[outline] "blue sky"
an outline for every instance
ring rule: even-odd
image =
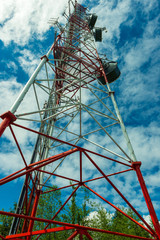
[[[130,0],[102,0],[98,1],[80,1],[89,7],[90,11],[98,15],[96,26],[106,27],[108,33],[104,33],[102,43],[97,43],[97,48],[100,53],[104,53],[110,59],[118,61],[121,72],[121,76],[116,82],[112,84],[112,88],[115,92],[119,108],[130,138],[137,157],[138,161],[142,161],[142,171],[156,210],[160,220],[160,153],[159,149],[160,137],[159,113],[160,93],[159,95],[160,83],[160,3],[158,0],[148,1]],[[61,0],[57,1],[53,4],[53,0],[39,1],[7,0],[9,1],[2,1],[0,12],[0,100],[0,114],[9,110],[22,88],[29,78],[40,61],[40,57],[46,54],[53,41],[54,37],[53,30],[49,28],[48,21],[51,17],[59,17],[59,22],[64,21],[61,15],[64,10],[67,0]],[[8,131],[7,130],[1,140],[0,167],[0,177],[4,177],[5,175],[14,171],[21,166],[18,160],[16,151]],[[21,183],[15,181],[13,185],[9,184],[6,188],[2,187],[2,196],[0,200],[0,208],[7,208],[12,206],[12,202],[17,200]],[[125,188],[129,191],[133,182],[133,177],[131,173],[126,182]],[[27,136],[18,132],[22,146],[25,146]],[[134,199],[136,205],[142,208],[143,202],[137,193],[137,199]],[[31,154],[29,145],[25,153],[29,159]],[[8,200],[8,193],[12,193],[11,194]],[[11,150],[9,152],[8,145]]]

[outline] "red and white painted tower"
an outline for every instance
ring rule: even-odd
[[[12,213],[0,211],[0,214],[14,216],[9,236],[0,236],[3,239],[34,239],[38,239],[43,234],[61,231],[72,230],[72,235],[67,239],[74,239],[78,234],[82,240],[84,235],[89,239],[93,239],[91,232],[93,231],[120,236],[138,239],[160,239],[160,226],[153,206],[140,170],[141,162],[137,161],[130,141],[120,114],[115,98],[114,93],[109,85],[121,75],[116,62],[110,61],[106,58],[100,57],[96,49],[95,41],[102,41],[102,33],[104,29],[100,28],[95,28],[95,24],[97,17],[95,14],[89,14],[86,8],[76,2],[69,1],[68,12],[64,14],[67,19],[67,24],[63,27],[56,21],[54,22],[59,30],[55,35],[55,40],[49,51],[42,57],[39,65],[28,81],[21,93],[9,111],[0,116],[3,120],[0,126],[0,135],[2,135],[6,128],[9,128],[19,151],[24,167],[0,180],[0,186],[5,184],[21,177],[25,177],[25,179],[19,199],[16,213]],[[111,232],[107,230],[98,229],[69,222],[60,222],[55,219],[72,197],[75,192],[78,195],[81,187],[88,189],[98,199],[100,199],[123,214],[132,221],[150,234],[152,238],[146,238],[123,233]],[[125,176],[133,171],[138,180],[153,223],[154,229],[152,229],[112,180],[112,176],[117,176],[121,175]],[[39,201],[42,195],[60,189],[64,191],[71,188],[71,193],[67,195],[58,211],[54,213],[51,219],[36,218],[36,213]],[[114,191],[133,211],[141,220],[141,224],[117,207],[115,203],[111,201],[109,195],[95,190],[96,181],[102,181],[103,188],[109,189],[110,194]],[[28,132],[35,141],[32,157],[29,162],[24,155],[16,135],[16,129],[21,129],[22,132]],[[33,229],[35,221],[46,223],[45,228],[34,231]],[[25,107],[30,96],[33,102],[26,109]],[[119,130],[120,128],[125,141],[120,140]],[[58,188],[53,188],[53,182],[58,183]],[[50,224],[57,226],[50,228]],[[50,187],[50,191],[45,190]]]

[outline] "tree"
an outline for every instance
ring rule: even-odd
[[[12,221],[13,218],[10,216],[4,215],[0,215],[0,234],[3,236],[5,236],[9,234],[9,232]],[[14,203],[13,208],[14,209],[10,208],[10,212],[13,212],[11,213],[15,212],[16,207],[16,203]],[[4,209],[1,210],[4,211]]]
[[[63,222],[69,222],[75,224],[80,224],[85,225],[85,219],[88,214],[93,210],[90,203],[89,202],[89,192],[86,188],[82,187],[78,190],[81,191],[81,199],[77,199],[77,196],[76,191],[73,195],[71,199],[59,213],[54,219],[55,220]],[[60,208],[63,204],[62,200],[63,196],[60,190],[56,190],[46,194],[42,194],[39,200],[38,208],[36,217],[52,219],[52,218]],[[51,240],[49,239],[56,240],[62,240],[66,239],[72,234],[73,230],[67,230],[69,231],[64,231],[46,234],[42,235],[40,239]],[[46,225],[45,223],[37,222],[35,222],[34,229],[34,230],[43,229]],[[56,227],[56,225],[50,224],[49,228]],[[55,190],[58,186],[52,186]],[[72,187],[73,192],[75,188],[74,186],[73,186]]]
[[[118,211],[116,211],[112,222],[112,227],[113,231],[127,233],[125,234],[138,235],[136,236],[150,237],[149,233],[147,232],[135,223]],[[121,209],[128,215],[130,216],[138,222],[140,222],[140,220],[136,214],[129,208],[125,209],[126,208]],[[116,236],[112,239],[121,239],[117,236]],[[126,240],[130,240],[132,238],[126,238]]]
[[[71,219],[71,223],[76,224],[86,225],[85,224],[85,219],[88,214],[92,211],[93,211],[94,208],[91,206],[92,204],[89,200],[90,193],[89,190],[84,187],[82,187],[78,190],[82,192],[79,194],[81,197],[81,199],[77,199],[76,194],[75,192],[71,199],[71,203],[69,204],[68,205],[68,215],[69,215]],[[72,187],[73,191],[75,188],[73,185]]]
[[[80,200],[77,196],[75,192],[71,199],[60,212],[56,214],[64,202],[63,198],[64,198],[60,190],[57,190],[57,186],[52,186],[55,190],[46,194],[41,194],[39,201],[36,217],[42,218],[51,219],[55,216],[54,220],[87,226],[106,230],[140,236],[146,237],[150,237],[149,233],[136,224],[117,210],[113,213],[107,212],[105,208],[102,207],[102,205],[94,203],[89,200],[90,196],[90,192],[86,188],[82,187],[77,190],[82,192],[78,195],[80,195]],[[62,240],[66,239],[71,235],[74,230],[65,231],[57,232],[41,235],[40,239],[51,240]],[[12,220],[12,217],[0,215],[0,234],[4,236],[8,235]],[[93,231],[89,233],[93,239],[100,240],[119,240],[124,239],[124,237],[96,232]],[[123,208],[122,210],[138,222],[140,222],[140,220],[134,212],[129,208]],[[34,222],[34,231],[45,228],[46,223],[38,222]],[[51,224],[47,227],[49,228],[59,227],[54,224]],[[11,213],[17,208],[15,203]],[[80,238],[78,235],[74,240],[79,240]],[[131,240],[131,238],[125,238],[125,240]],[[84,236],[83,239],[87,240],[87,237]],[[72,190],[76,189],[72,186]]]
[[[92,227],[98,228],[115,232],[125,233],[127,234],[140,236],[145,237],[150,237],[149,233],[147,232],[135,223],[121,213],[120,213],[117,209],[113,215],[109,213],[100,205],[97,212],[94,215],[88,222],[89,222],[89,226]],[[106,234],[94,232],[91,232],[91,237],[92,235],[93,239],[100,240],[108,240],[106,239],[113,240],[132,240],[132,238],[126,238],[115,235]],[[134,212],[129,208],[123,208],[122,210],[128,215],[130,216],[138,222],[140,222],[140,220]]]
[[[12,217],[4,215],[0,215],[0,233],[3,237],[4,236],[8,235],[10,228],[12,220]],[[4,211],[4,209],[1,210]]]
[[[40,197],[38,206],[37,211],[36,217],[48,219],[52,219],[53,217],[60,208],[62,204],[61,197],[61,191],[56,189],[57,187],[58,186],[54,186],[52,187],[56,190],[54,191],[44,194],[43,193]],[[64,234],[56,232],[47,234],[41,236],[41,239],[51,240],[55,239],[60,240],[58,239],[63,239],[59,236]],[[34,226],[34,230],[44,229],[46,225],[46,223],[39,222],[35,222]],[[63,215],[59,214],[53,220],[60,221],[62,220],[61,216]],[[58,225],[52,224],[51,225],[50,223],[49,228],[53,228],[57,226]],[[51,189],[48,189],[45,191],[49,190]]]
[[[112,220],[112,218],[113,214],[108,213],[105,208],[104,208],[99,204],[97,205],[96,203],[97,209],[98,207],[97,211],[93,212],[91,217],[91,215],[90,214],[87,218],[87,225],[90,227],[92,227],[107,230],[111,230]],[[110,239],[111,236],[104,233],[96,232],[90,232],[90,236],[91,235],[93,239],[100,240],[105,240]]]

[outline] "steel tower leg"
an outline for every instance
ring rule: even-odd
[[[160,239],[160,224],[159,222],[155,211],[149,194],[144,180],[143,177],[143,176],[140,169],[141,163],[142,162],[136,162],[132,163],[132,165],[135,170],[141,187],[143,194],[145,200],[151,217],[154,227],[158,236],[158,239]]]
[[[36,195],[33,206],[32,210],[31,217],[35,217],[38,205],[38,203],[40,195],[40,190],[37,190]],[[30,221],[28,229],[28,232],[32,232],[34,224],[34,222],[35,221],[31,220]],[[29,238],[28,236],[26,240],[30,240],[31,239],[31,235]]]

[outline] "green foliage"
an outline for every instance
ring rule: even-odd
[[[0,215],[0,233],[3,237],[4,236],[8,235],[12,219],[13,218],[8,216],[2,215]],[[1,210],[4,211],[4,209]]]
[[[58,214],[56,214],[57,212],[64,203],[68,196],[63,196],[60,190],[56,190],[45,194],[41,194],[37,211],[36,217],[47,219],[53,219],[62,222],[67,222],[106,230],[115,232],[119,232],[128,234],[146,237],[150,237],[150,235],[143,229],[121,213],[116,210],[114,214],[106,211],[102,206],[95,203],[89,201],[90,195],[87,189],[82,186],[79,190],[80,199],[77,198],[76,191],[70,200]],[[67,231],[63,231],[45,234],[41,235],[39,239],[44,240],[65,240],[71,235],[74,230],[69,230]],[[91,231],[93,232],[89,232],[93,239],[100,240],[119,240],[123,239],[127,240],[131,240],[133,238],[126,238],[114,235],[107,234]],[[10,227],[12,221],[12,217],[0,215],[0,234],[4,236],[8,235]],[[138,222],[141,222],[137,216],[131,209],[127,208],[121,210],[130,216]],[[33,231],[44,229],[47,223],[35,222]],[[47,227],[49,228],[61,227],[60,226],[53,224],[51,224]],[[14,212],[16,205],[14,205],[14,211],[12,208],[10,212]],[[79,240],[80,238],[78,235],[74,240]],[[87,236],[83,236],[83,240],[87,240]],[[73,192],[76,187],[72,187]],[[54,186],[52,187],[56,189],[58,187]],[[92,211],[92,217],[89,216]],[[33,239],[37,239],[34,236]]]
[[[63,222],[69,222],[74,224],[78,224],[85,225],[85,217],[91,212],[93,208],[89,205],[89,194],[87,189],[82,187],[82,188],[78,190],[82,192],[80,194],[82,197],[82,203],[78,205],[76,192],[75,192],[71,199],[59,213],[54,219],[55,220]],[[60,208],[64,202],[66,197],[62,196],[61,192],[58,190],[45,194],[42,194],[40,198],[36,216],[41,218],[52,219],[53,217]],[[66,239],[71,235],[73,231],[71,230],[67,230],[69,231],[64,231],[51,233],[47,234],[41,236],[40,239],[50,240],[51,239],[62,240]],[[43,229],[45,228],[46,224],[44,223],[39,222],[35,222],[34,226],[34,230]],[[58,227],[60,227],[56,225],[51,224],[50,223],[49,228]],[[53,188],[57,189],[57,186],[53,186]],[[75,188],[76,187],[72,187],[73,192]]]
[[[107,230],[111,231],[112,227],[111,229],[112,219],[112,215],[109,213],[107,213],[106,209],[105,209],[100,205],[99,204],[98,209],[92,217],[88,219],[88,226],[91,227]],[[111,239],[110,236],[103,233],[97,232],[90,232],[90,236],[91,235],[93,239],[100,240],[102,240]]]
[[[147,237],[149,237],[149,234],[143,229],[128,218],[127,218],[121,213],[117,211],[116,211],[113,219],[112,228],[113,229],[118,232],[122,232],[128,234],[140,236]],[[140,220],[134,212],[129,208],[130,209],[121,209],[138,222],[140,222]],[[117,237],[113,239],[119,239],[117,235]],[[132,239],[130,238],[126,238],[126,240]]]
[[[133,235],[147,237],[151,237],[148,232],[147,232],[135,223],[118,211],[115,212],[114,215],[106,212],[106,209],[100,207],[98,211],[96,216],[92,218],[90,222],[90,226],[110,231],[123,233]],[[130,240],[134,238],[126,238],[115,235],[105,234],[100,233],[96,232],[92,232],[90,233],[93,238],[93,239],[100,240],[108,240],[106,239],[113,240],[123,240],[121,239]],[[140,220],[134,212],[129,208],[125,209],[123,207],[122,211],[126,213],[126,214],[130,216],[138,222],[140,222]]]
[[[0,215],[0,233],[3,237],[4,236],[8,235],[12,221],[13,218],[10,216],[4,215]],[[13,209],[10,209],[10,212],[15,212],[16,207],[16,203],[14,203]],[[4,211],[4,209],[1,210]]]
[[[57,191],[50,192],[46,194],[42,194],[40,197],[37,212],[36,217],[47,219],[52,219],[53,217],[60,208],[62,204],[61,199],[61,193],[58,189]],[[44,239],[48,240],[55,239],[64,239],[58,237],[59,233],[51,233],[40,236],[40,239]],[[35,222],[34,227],[34,231],[41,229],[44,229],[46,225],[46,223],[39,222]],[[60,215],[59,214],[53,219],[60,222],[62,220]],[[53,228],[58,226],[52,224],[51,224],[50,223],[49,228]],[[57,186],[53,186],[53,188],[57,189]]]
[[[82,199],[82,203],[80,204],[77,203],[76,194],[75,192],[73,196],[72,197],[71,202],[72,203],[67,205],[67,215],[69,216],[70,220],[70,222],[74,224],[78,224],[85,225],[85,218],[93,209],[89,201],[89,193],[87,189],[83,187],[82,188],[78,190],[82,192],[78,194],[83,197]],[[71,188],[75,189],[74,187]]]

